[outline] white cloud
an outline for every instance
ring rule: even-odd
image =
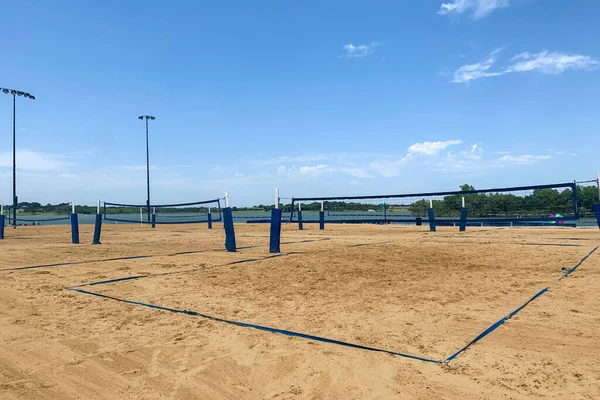
[[[464,157],[468,159],[476,160],[480,160],[482,157],[483,151],[482,149],[479,145],[475,144],[473,144],[469,152],[463,152]]]
[[[268,165],[277,164],[281,165],[299,163],[309,163],[318,162],[325,165],[324,161],[328,161],[327,164],[334,164],[355,165],[356,160],[363,159],[372,159],[372,158],[389,156],[389,154],[362,152],[358,152],[356,153],[319,153],[313,154],[287,155],[262,160],[253,158],[250,162],[253,164],[264,165]]]
[[[302,179],[313,178],[318,176],[324,173],[329,173],[334,171],[333,169],[324,164],[320,164],[315,166],[302,166],[299,168],[295,166],[287,167],[282,165],[277,168],[277,173],[280,175],[286,176],[289,178],[298,178]]]
[[[524,52],[513,57],[511,61],[521,60],[510,66],[505,73],[514,72],[520,72],[537,71],[542,73],[555,74],[559,74],[569,69],[576,70],[588,70],[598,65],[598,61],[589,56],[581,55],[576,54],[572,55],[544,50],[538,53],[533,53]]]
[[[431,156],[436,155],[450,146],[460,144],[463,142],[460,140],[449,140],[447,141],[426,142],[420,143],[416,143],[412,145],[408,148],[407,156],[413,154],[422,154]]]
[[[62,173],[58,175],[58,177],[63,178],[75,178],[79,176],[78,174],[66,173]]]
[[[212,173],[213,172],[217,172],[221,170],[222,170],[222,166],[221,165],[217,165],[217,166],[211,168]]]
[[[501,48],[493,51],[485,61],[478,63],[470,64],[466,64],[462,66],[455,71],[453,80],[450,82],[457,83],[463,83],[480,78],[498,76],[503,74],[500,72],[489,72],[497,60],[497,54],[503,49]]]
[[[74,164],[68,161],[64,161],[65,156],[35,152],[30,150],[17,151],[16,157],[18,169],[30,171],[57,171],[66,169]],[[0,154],[0,167],[12,168],[12,152],[4,152]]]
[[[311,179],[326,174],[342,173],[343,174],[349,175],[355,178],[374,178],[374,176],[361,168],[355,167],[333,166],[324,164],[320,164],[315,166],[310,166],[308,165],[299,167],[299,168],[294,165],[287,167],[282,165],[277,168],[277,172],[280,176],[284,176],[291,179]]]
[[[415,143],[409,147],[405,156],[394,159],[390,158],[372,161],[367,168],[383,177],[395,177],[400,175],[404,172],[409,173],[414,170],[416,165],[421,165],[426,168],[430,168],[436,171],[447,173],[459,173],[463,176],[472,176],[485,175],[492,169],[516,165],[524,166],[551,159],[551,155],[511,155],[504,152],[502,156],[485,157],[484,149],[478,144],[473,144],[468,148],[455,151],[449,151],[450,147],[462,144],[462,140],[442,141]],[[490,154],[498,154],[497,151]]]
[[[270,164],[278,164],[300,162],[307,162],[327,160],[327,159],[331,158],[331,155],[321,154],[322,153],[318,154],[301,155],[293,156],[288,156],[286,155],[264,160],[255,161],[259,164],[269,165]]]
[[[376,42],[372,42],[368,44],[356,45],[349,43],[343,46],[344,55],[341,57],[356,58],[362,58],[372,53],[373,53],[374,49],[383,45],[384,44]]]
[[[487,59],[482,62],[463,65],[455,71],[453,78],[450,82],[457,83],[465,83],[477,79],[504,75],[509,73],[526,72],[536,72],[550,74],[559,74],[569,70],[591,70],[598,66],[599,62],[590,56],[585,55],[550,52],[546,50],[536,53],[532,53],[526,52],[515,55],[511,60],[512,64],[496,70],[492,69],[497,61],[497,54],[503,49],[498,49],[493,51]]]
[[[502,164],[509,164],[526,165],[530,165],[535,163],[539,161],[551,159],[553,157],[549,155],[520,155],[518,156],[504,155],[497,160]]]
[[[485,158],[484,153],[479,145],[473,145],[469,151],[462,151],[456,154],[448,153],[442,158],[440,158],[436,164],[435,170],[445,173],[461,173],[460,177],[473,176],[479,176],[488,174],[491,170],[501,168],[513,166],[527,166],[553,158],[549,155],[510,155],[506,154],[498,158]],[[493,152],[490,154],[497,154],[500,152]]]
[[[413,158],[420,155],[430,157],[440,155],[438,154],[451,146],[461,144],[462,140],[449,140],[447,141],[440,141],[416,143],[410,146],[409,147],[405,156],[396,160],[390,159],[377,160],[370,163],[369,168],[374,171],[385,177],[391,177],[399,175],[402,166],[408,163]]]
[[[374,161],[369,164],[369,168],[384,177],[391,177],[398,176],[400,172],[402,165],[408,163],[408,158],[404,157],[398,160],[380,160]]]
[[[322,165],[312,166],[303,166],[298,169],[299,173],[303,175],[317,176],[318,175],[329,170],[330,170],[327,165],[326,165],[320,164]]]
[[[357,178],[374,178],[374,176],[366,171],[362,168],[355,167],[351,168],[345,167],[341,167],[337,169],[341,172],[354,177]]]
[[[221,186],[225,190],[231,190],[236,187],[255,187],[261,185],[267,185],[270,187],[274,182],[274,178],[272,174],[265,172],[259,172],[261,173],[245,174],[239,177],[237,174],[224,178],[217,178],[210,181],[209,187],[214,187],[214,185]]]
[[[438,12],[439,15],[445,15],[453,13],[456,14],[461,14],[472,11],[473,18],[478,19],[482,18],[499,8],[504,8],[510,6],[510,0],[451,0],[450,2],[442,3]]]

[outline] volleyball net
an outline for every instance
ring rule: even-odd
[[[103,217],[105,221],[111,221],[116,223],[169,224],[183,224],[196,223],[217,222],[222,220],[221,199],[215,199],[196,202],[176,204],[156,205],[141,205],[125,204],[105,202],[103,209]]]
[[[600,171],[598,175],[599,179],[577,181],[577,194],[578,208],[580,219],[595,219],[595,214],[593,210],[595,204],[600,203]]]
[[[582,189],[573,182],[566,183],[476,190],[472,187],[465,185],[464,190],[456,191],[408,194],[364,196],[326,197],[314,197],[292,198],[289,222],[298,222],[299,212],[303,223],[320,222],[322,217],[326,223],[381,223],[412,224],[428,221],[429,209],[434,208],[436,224],[440,225],[455,223],[459,221],[462,206],[466,209],[469,223],[493,225],[517,224],[530,225],[564,224],[568,221],[575,221],[579,218],[578,195]],[[582,204],[587,211],[588,203]]]
[[[5,217],[5,225],[10,225],[15,221],[17,226],[43,225],[51,225],[55,224],[68,223],[73,206],[72,203],[61,203],[51,206],[43,206],[38,203],[20,203],[20,206],[15,210],[11,207],[1,207],[1,212]]]

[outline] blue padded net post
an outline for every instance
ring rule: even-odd
[[[101,244],[100,239],[101,235],[102,219],[102,214],[96,214],[95,220],[95,224],[92,244]]]
[[[281,223],[281,219],[282,209],[273,208],[271,215],[270,238],[270,250],[269,248],[270,253],[280,253],[280,245]]]
[[[319,216],[320,230],[324,230],[325,222],[325,215],[324,211],[320,211],[319,214]]]
[[[236,242],[234,228],[232,212],[231,207],[227,207],[223,209],[224,228],[226,237],[225,242],[225,246],[228,252],[236,252]]]
[[[462,207],[460,211],[460,218],[459,231],[462,232],[466,231],[467,215],[467,209],[466,207]]]
[[[79,231],[78,220],[78,216],[76,213],[72,213],[70,217],[71,227],[72,239],[72,243],[75,244],[79,244]]]
[[[593,211],[597,220],[597,222],[600,229],[600,203],[593,205]]]
[[[428,211],[429,223],[430,231],[432,232],[436,232],[436,226],[434,209],[433,208],[429,208]]]
[[[299,230],[303,230],[302,212],[300,209],[298,212],[298,226]]]
[[[156,214],[154,213],[152,213],[151,218],[151,227],[154,228],[155,228],[156,224]]]
[[[207,215],[208,229],[212,229],[212,214],[209,212]]]
[[[5,225],[5,217],[4,215],[0,215],[0,239],[4,239]]]

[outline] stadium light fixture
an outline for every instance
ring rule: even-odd
[[[137,118],[140,120],[145,120],[146,136],[146,145],[147,167],[147,216],[148,222],[151,222],[150,195],[150,189],[149,166],[149,145],[148,124],[148,120],[155,120],[155,116],[142,115]]]
[[[12,224],[13,228],[16,228],[17,210],[18,200],[16,192],[16,96],[23,96],[32,100],[35,100],[35,96],[34,96],[27,92],[19,91],[12,89],[4,88],[0,87],[0,89],[5,95],[10,93],[13,97],[13,219]]]

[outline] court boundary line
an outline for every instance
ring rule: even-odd
[[[534,301],[550,290],[550,286],[544,288],[520,306],[493,324],[465,345],[445,359],[439,360],[373,347],[298,332],[240,321],[236,321],[184,309],[177,309],[138,301],[125,299],[81,289],[81,287],[120,282],[154,276],[161,276],[185,272],[190,272],[209,268],[203,267],[189,270],[144,275],[121,278],[66,287],[63,289],[102,298],[155,309],[205,318],[210,320],[253,329],[327,343],[364,350],[379,352],[425,362],[441,365],[447,365],[478,342],[493,332]],[[213,267],[231,265],[248,262],[253,262],[295,254],[306,254],[306,252],[291,252],[289,253],[281,253],[261,258],[235,261],[231,263],[213,266]],[[599,245],[592,250],[564,275],[558,279],[559,282],[569,276],[600,247]],[[385,242],[371,243],[345,246],[348,248],[385,243],[390,241]]]
[[[0,272],[6,272],[23,270],[45,268],[66,266],[87,264],[120,261],[135,259],[140,259],[160,257],[170,257],[182,255],[198,254],[208,252],[223,252],[227,249],[207,249],[203,250],[199,250],[185,251],[165,254],[145,255],[126,256],[103,259],[84,261],[76,261],[30,266],[16,267],[0,269]],[[318,239],[311,239],[293,242],[284,242],[281,244],[294,244],[332,240],[329,238],[322,238]],[[238,247],[237,250],[241,250],[262,247],[258,245],[253,245],[251,246],[246,246]]]

